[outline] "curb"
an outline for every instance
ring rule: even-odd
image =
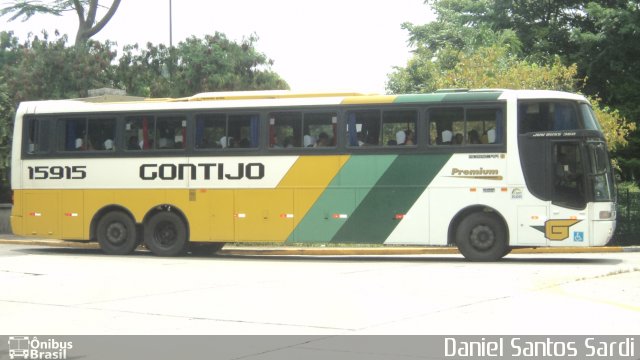
[[[303,247],[245,247],[234,245],[227,245],[217,253],[221,255],[281,255],[314,256],[338,256],[361,255],[407,255],[444,254],[459,254],[458,248],[445,246],[439,247],[376,247],[368,248],[346,247],[342,248],[336,247],[315,247],[311,248]],[[523,248],[512,249],[512,254],[541,254],[574,253],[607,253],[640,252],[640,246],[625,247],[615,246],[609,247],[557,247]],[[12,238],[0,238],[0,244],[60,247],[87,249],[100,249],[99,244],[95,242],[87,242],[44,239]]]

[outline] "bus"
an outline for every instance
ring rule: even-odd
[[[175,256],[190,252],[215,252],[226,243],[261,242],[288,244],[355,244],[456,246],[466,259],[474,261],[497,261],[517,247],[604,246],[611,239],[616,223],[614,184],[605,138],[591,107],[583,96],[564,92],[537,90],[469,90],[459,89],[422,94],[382,95],[351,93],[298,93],[287,91],[259,91],[203,93],[186,98],[103,101],[88,99],[23,102],[17,110],[12,152],[12,185],[14,201],[11,223],[14,234],[71,240],[96,241],[106,254],[127,255],[142,244],[157,256]]]

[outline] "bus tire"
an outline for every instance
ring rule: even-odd
[[[172,212],[159,212],[151,217],[144,225],[144,239],[146,247],[154,254],[158,256],[175,256],[182,255],[186,249],[187,241],[187,229],[185,224],[181,218],[176,214]]]
[[[112,255],[126,255],[132,253],[138,245],[135,222],[126,214],[119,211],[113,211],[107,213],[99,220],[96,231],[96,236],[99,244],[103,252]]]
[[[456,243],[459,250],[466,259],[472,261],[495,261],[500,259],[506,255],[509,251],[506,229],[500,220],[495,216],[491,214],[482,212],[477,212],[469,215],[461,221],[456,230]]]

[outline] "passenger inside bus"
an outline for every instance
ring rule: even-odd
[[[441,137],[442,143],[443,144],[450,144],[452,143],[453,135],[452,131],[448,130],[444,130],[442,133],[442,139]]]
[[[317,147],[325,147],[330,146],[329,137],[327,133],[323,132],[318,135],[318,139],[315,145]]]
[[[127,146],[127,149],[130,150],[141,150],[138,139],[136,136],[131,136],[129,139]]]

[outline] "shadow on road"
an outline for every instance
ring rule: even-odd
[[[311,262],[389,262],[436,263],[473,264],[480,266],[487,264],[502,264],[506,265],[519,264],[551,264],[556,265],[560,264],[573,265],[579,264],[600,265],[615,265],[623,262],[623,260],[612,258],[591,258],[569,257],[564,254],[527,254],[509,255],[501,260],[493,263],[471,262],[456,254],[448,255],[362,255],[257,255],[222,254],[199,255],[186,254],[185,256],[171,259],[225,261],[259,260],[270,261]],[[133,254],[121,256],[107,255],[98,249],[93,249],[46,247],[37,248],[22,248],[11,250],[19,253],[38,255],[60,255],[114,257],[119,257],[124,259],[141,257],[161,260],[165,260],[168,258],[157,257],[147,250],[136,250]],[[609,254],[601,254],[605,256]]]

